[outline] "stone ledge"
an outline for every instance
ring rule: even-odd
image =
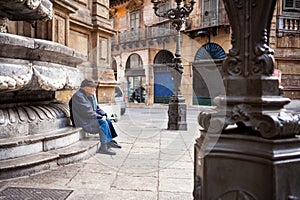
[[[40,171],[56,168],[60,165],[65,165],[79,161],[89,157],[96,153],[97,147],[98,149],[99,140],[92,140],[94,141],[86,140],[82,140],[65,148],[61,148],[60,150],[55,150],[44,152],[37,153],[17,158],[0,161],[0,179],[7,179],[17,177],[24,176],[36,173]]]
[[[65,128],[55,131],[49,132],[45,134],[28,135],[28,136],[0,139],[0,160],[10,159],[27,155],[44,151],[48,151],[53,149],[57,149],[69,145],[78,141],[82,138],[81,134],[81,128],[72,128]]]
[[[86,57],[82,54],[72,49],[61,44],[50,41],[44,40],[25,37],[6,33],[0,33],[0,45],[1,49],[0,56],[8,58],[15,58],[29,60],[50,62],[74,67],[82,62],[86,61]]]

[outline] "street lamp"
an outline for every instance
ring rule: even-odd
[[[193,10],[193,5],[197,2],[194,0],[176,0],[176,8],[172,8],[164,12],[160,12],[159,6],[167,2],[169,0],[151,0],[154,6],[153,8],[156,16],[165,18],[171,20],[172,26],[174,26],[177,32],[176,49],[175,57],[172,62],[168,66],[172,68],[172,74],[174,81],[174,91],[172,96],[170,99],[169,104],[168,117],[169,115],[168,128],[170,130],[187,130],[186,117],[186,106],[185,101],[180,91],[180,87],[183,70],[181,55],[181,51],[180,42],[181,40],[180,35],[180,31],[186,19]]]

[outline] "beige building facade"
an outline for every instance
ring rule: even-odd
[[[133,1],[111,1],[111,17],[114,22],[114,27],[116,34],[112,41],[112,54],[117,80],[121,82],[127,94],[128,101],[138,103],[131,98],[134,91],[141,86],[145,88],[145,101],[139,102],[147,105],[151,105],[155,103],[168,103],[169,98],[172,94],[174,84],[168,63],[171,63],[175,56],[176,46],[176,31],[169,20],[155,16],[153,9],[153,5],[150,0],[140,1],[131,0]],[[181,88],[181,92],[185,99],[187,105],[190,106],[197,103],[197,91],[199,80],[194,80],[194,75],[196,70],[195,63],[198,51],[208,43],[213,44],[219,48],[224,52],[230,48],[230,33],[228,20],[226,19],[207,31],[207,35],[200,35],[196,33],[202,30],[198,27],[188,27],[191,20],[200,20],[194,16],[198,16],[201,10],[201,5],[197,2],[194,7],[189,19],[181,31],[181,55],[184,68],[182,76]],[[169,9],[176,6],[174,1],[168,1],[162,9]],[[209,95],[206,88],[203,103],[209,99]],[[139,60],[137,65],[129,61],[134,57]],[[225,12],[224,7],[219,9]]]
[[[299,1],[295,0],[282,0],[277,2],[277,6],[274,13],[271,27],[270,40],[270,47],[275,50],[274,54],[276,65],[276,69],[280,70],[281,76],[281,84],[284,89],[284,95],[292,99],[300,99],[300,6]]]
[[[126,92],[128,101],[150,105],[156,103],[168,103],[168,99],[172,92],[173,81],[169,71],[168,64],[173,59],[176,48],[176,34],[169,20],[155,16],[152,4],[150,0],[127,0],[119,1],[111,0],[110,9],[110,13],[116,33],[112,40],[112,62],[116,78],[122,85]],[[181,91],[188,106],[200,104],[205,105],[210,105],[214,103],[210,100],[221,92],[223,92],[218,90],[218,86],[205,83],[205,76],[202,72],[204,68],[218,68],[220,76],[214,78],[222,76],[221,64],[231,47],[231,35],[229,22],[222,0],[209,0],[207,1],[197,1],[192,12],[187,20],[181,32],[181,52],[184,68],[181,85]],[[283,0],[278,2],[271,28],[270,46],[275,50],[276,71],[281,75],[281,84],[284,88],[284,95],[293,99],[300,98],[299,70],[297,69],[300,65],[299,26],[299,20],[300,18],[298,4],[294,1]],[[137,101],[132,98],[134,92],[141,86],[144,88],[145,100]],[[158,9],[164,11],[175,7],[175,1],[168,1]]]

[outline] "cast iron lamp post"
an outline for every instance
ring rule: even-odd
[[[169,104],[168,117],[169,115],[168,128],[170,130],[187,130],[186,117],[186,106],[185,101],[181,93],[180,88],[183,69],[181,54],[180,49],[181,51],[180,42],[181,40],[180,35],[180,31],[184,22],[191,12],[192,12],[195,1],[193,0],[176,0],[176,8],[172,8],[164,12],[159,12],[159,6],[168,1],[166,0],[150,0],[154,4],[153,8],[156,16],[165,18],[171,20],[172,25],[174,26],[177,32],[176,50],[175,57],[172,63],[167,66],[172,67],[172,74],[174,81],[174,89],[172,97],[170,99]]]
[[[230,23],[232,31],[231,39],[232,47],[223,63],[224,81],[226,93],[218,96],[214,100],[218,107],[214,110],[200,113],[198,118],[200,126],[204,128],[201,133],[195,145],[195,165],[194,200],[219,199],[225,200],[230,199],[299,199],[300,195],[299,187],[300,183],[299,175],[300,163],[300,137],[300,115],[283,109],[285,105],[289,103],[290,99],[283,97],[278,84],[278,78],[272,75],[275,66],[274,53],[269,46],[269,39],[273,16],[277,0],[223,0]],[[229,127],[225,129],[228,125],[238,125]]]

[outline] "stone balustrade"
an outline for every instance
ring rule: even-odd
[[[293,35],[300,34],[300,17],[294,17],[282,16],[278,16],[277,19],[278,21],[277,26],[277,35],[280,37],[282,37],[284,33]]]

